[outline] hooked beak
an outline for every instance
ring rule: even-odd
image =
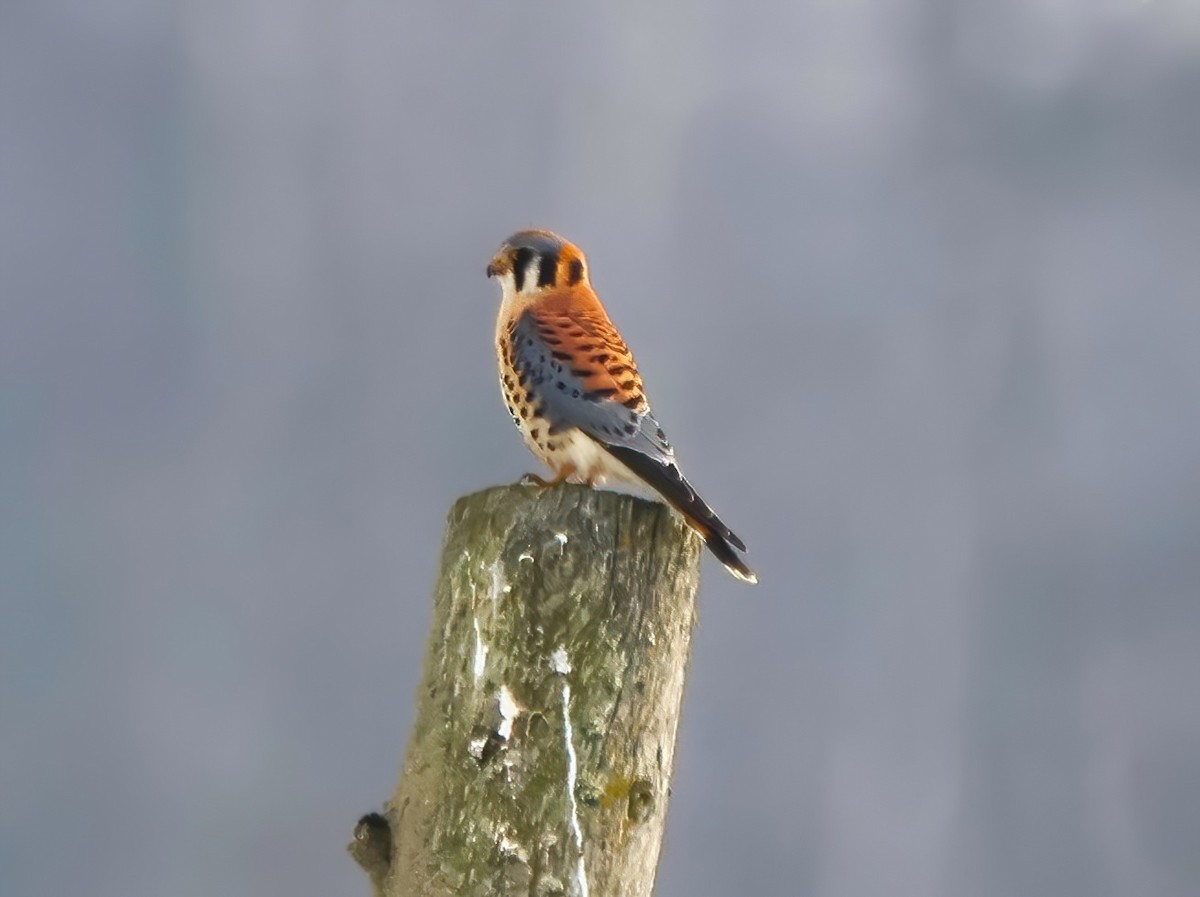
[[[486,272],[488,278],[494,277],[500,273],[498,266],[493,262],[488,264]]]

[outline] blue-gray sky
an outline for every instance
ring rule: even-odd
[[[555,228],[588,251],[595,283],[638,358],[657,412],[699,488],[748,542],[763,585],[747,590],[707,559],[659,895],[1183,897],[1200,891],[1200,368],[1200,5],[1194,0],[927,0],[771,3],[462,4],[294,0],[7,0],[0,9],[0,893],[18,895],[366,894],[366,882],[342,851],[355,819],[391,792],[407,736],[445,513],[455,497],[533,469],[500,404],[490,345],[497,295],[482,270],[502,237],[529,224]]]

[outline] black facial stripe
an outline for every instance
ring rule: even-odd
[[[545,254],[541,257],[539,274],[538,279],[538,287],[544,287],[551,286],[555,283],[558,261],[558,252],[554,251]]]
[[[581,260],[577,259],[573,259],[569,264],[568,285],[574,285],[580,282],[583,277],[583,264]]]
[[[513,264],[514,287],[517,292],[521,292],[523,289],[526,269],[534,255],[532,249],[525,247],[518,249],[514,257]]]

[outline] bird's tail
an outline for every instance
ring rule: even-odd
[[[701,498],[674,463],[664,464],[634,449],[618,445],[600,444],[641,480],[654,489],[683,516],[688,525],[699,534],[712,554],[738,579],[753,584],[758,582],[757,576],[744,562],[737,553],[746,551],[745,545]]]

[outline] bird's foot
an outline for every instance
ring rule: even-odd
[[[558,486],[566,482],[575,472],[575,468],[568,465],[559,470],[553,480],[547,480],[533,473],[527,473],[519,481],[521,485],[533,486],[543,490]]]

